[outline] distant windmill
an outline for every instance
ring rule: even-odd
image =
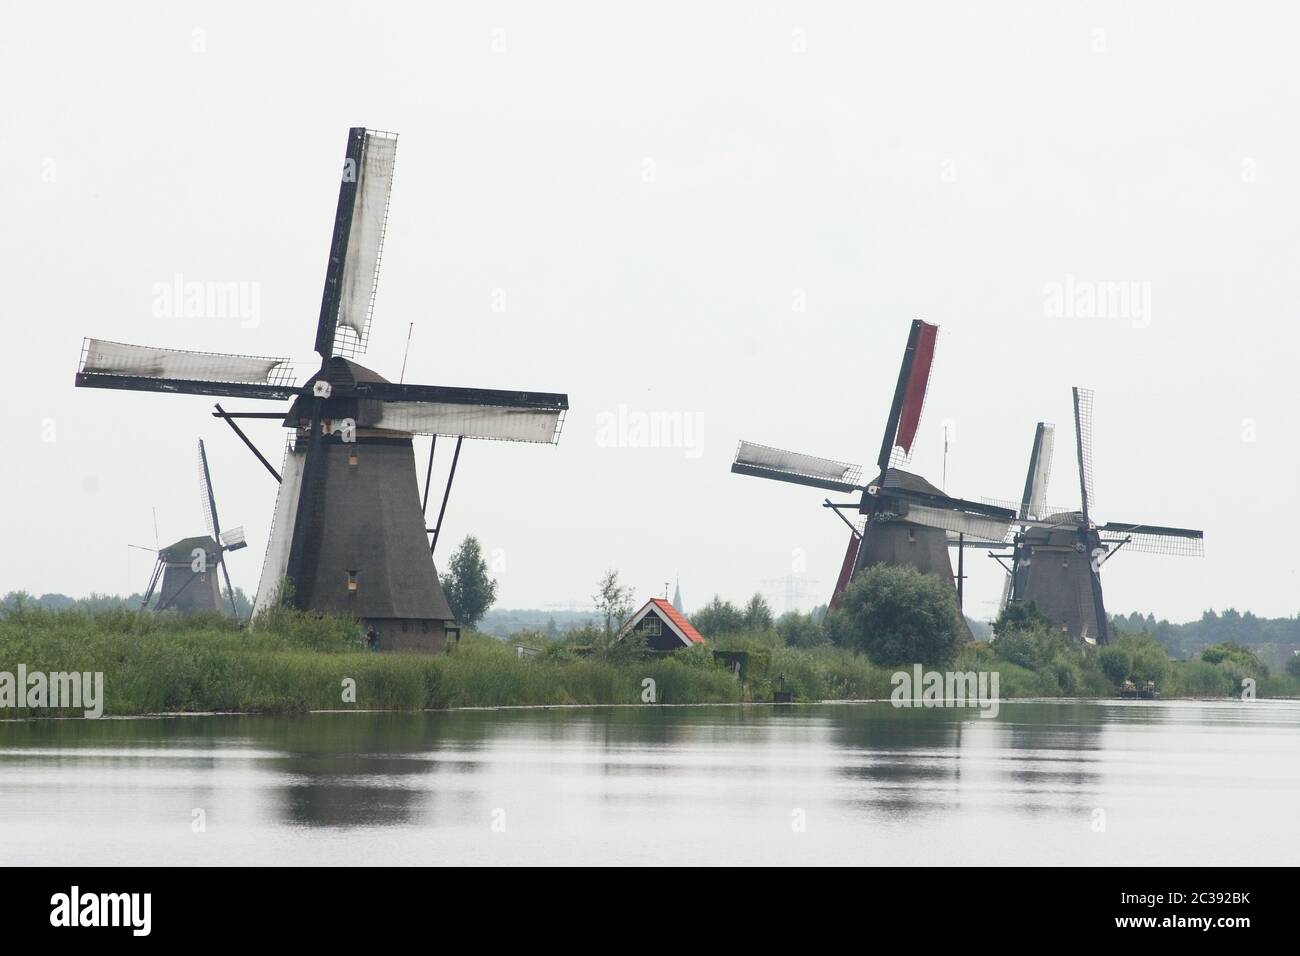
[[[463,438],[556,443],[568,403],[567,395],[393,383],[351,360],[367,346],[387,218],[397,135],[354,128],[349,131],[321,309],[314,338],[321,369],[302,386],[295,386],[286,359],[195,352],[86,340],[77,386],[155,391],[294,402],[287,413],[231,413],[216,409],[281,485],[255,607],[266,607],[288,582],[288,599],[299,608],[346,613],[377,627],[381,649],[437,650],[443,646],[453,617],[437,577],[427,532],[436,544]],[[420,433],[458,439],[437,525],[428,529],[419,491],[412,438]],[[274,418],[293,431],[281,476],[238,428],[235,418]],[[438,357],[449,370],[457,366],[445,352]]]
[[[157,589],[158,599],[154,611],[174,609],[184,614],[200,611],[221,611],[220,589],[217,572],[218,566],[225,579],[232,613],[238,620],[238,613],[225,557],[226,553],[247,547],[243,527],[221,530],[204,444],[200,439],[198,445],[201,502],[209,535],[185,538],[157,551],[157,561],[144,595],[142,606],[147,608]]]
[[[1054,426],[1040,422],[1036,428],[1024,490],[1015,523],[1020,529],[1013,535],[1013,551],[1004,590],[1004,603],[1033,601],[1042,612],[1077,637],[1100,644],[1108,643],[1110,635],[1100,579],[1100,568],[1121,548],[1156,554],[1203,556],[1203,531],[1125,522],[1094,523],[1091,516],[1095,502],[1091,445],[1093,392],[1077,387],[1072,390],[1081,505],[1079,511],[1061,511],[1045,504],[1046,486],[1050,475],[1054,438]]]
[[[878,476],[863,484],[863,467],[741,441],[732,472],[847,493],[861,493],[855,504],[824,503],[835,510],[856,509],[864,518],[860,529],[848,520],[851,536],[830,603],[831,609],[837,608],[853,575],[864,567],[877,564],[910,566],[954,584],[947,531],[987,540],[1002,540],[1016,514],[1012,509],[950,497],[921,477],[894,466],[909,460],[923,409],[939,327],[917,320],[912,323],[877,461]]]

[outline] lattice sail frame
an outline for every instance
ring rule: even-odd
[[[1095,512],[1096,505],[1093,478],[1092,423],[1094,396],[1093,389],[1074,387],[1075,421],[1078,446],[1081,492],[1081,508],[1088,516]]]
[[[289,358],[174,349],[115,342],[85,337],[82,343],[78,372],[89,375],[115,375],[164,380],[190,380],[203,382],[292,386],[296,377]]]
[[[733,463],[761,468],[780,473],[837,482],[849,485],[861,485],[863,466],[740,440]]]
[[[934,340],[932,348],[930,367],[928,371],[920,409],[917,418],[917,434],[924,419],[930,384],[934,374],[940,340],[940,330],[939,326],[934,326]],[[910,451],[903,448],[897,441],[896,433],[893,437],[894,443],[890,451],[889,468],[896,468],[910,464],[920,443],[915,440]]]
[[[357,234],[355,250],[353,235],[349,236],[347,253],[350,261],[346,263],[338,314],[335,321],[332,355],[353,358],[367,351],[390,208],[398,134],[387,131],[366,129],[365,133],[360,186],[352,214],[353,229],[367,229],[367,200],[378,198],[368,194],[368,187],[377,177],[384,187],[382,214],[376,207],[370,227],[375,231],[373,235]],[[359,327],[346,321],[345,310],[349,300],[356,302],[356,282],[368,281],[368,289],[360,289],[365,305]],[[345,271],[355,266],[354,254],[366,252],[372,243],[374,251],[366,256],[374,263],[364,273]]]

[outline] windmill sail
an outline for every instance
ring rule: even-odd
[[[76,385],[96,385],[95,378],[155,379],[164,382],[217,383],[268,386],[292,385],[293,373],[289,359],[181,350],[137,345],[88,338],[83,341],[82,355]],[[256,397],[287,397],[293,394],[292,387],[272,395],[256,394]]]
[[[1052,461],[1054,442],[1054,425],[1041,422],[1037,424],[1023,496],[1019,511],[1019,518],[1042,518],[1047,514],[1045,497]]]
[[[1073,397],[1076,438],[1076,445],[1080,483],[1081,511],[1087,522],[1091,511],[1095,506],[1095,498],[1093,486],[1092,431],[1093,391],[1076,387],[1072,389]]]
[[[354,127],[349,133],[315,348],[324,359],[339,354],[351,356],[364,352],[367,344],[387,222],[396,152],[397,135]]]
[[[741,440],[731,469],[735,473],[747,474],[839,491],[853,491],[861,489],[861,466],[758,444]]]
[[[882,471],[890,466],[896,448],[901,449],[904,460],[910,456],[924,406],[937,338],[938,327],[915,319],[911,327],[881,448],[878,464]]]
[[[1103,541],[1109,544],[1123,543],[1124,549],[1145,553],[1177,556],[1204,557],[1204,532],[1197,530],[1118,522],[1108,522],[1100,528]]]

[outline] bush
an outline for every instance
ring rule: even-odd
[[[877,665],[890,666],[918,663],[927,665],[945,663],[953,659],[965,640],[965,631],[950,587],[937,578],[908,567],[874,565],[859,572],[845,592],[843,609],[851,626],[839,636],[849,647],[865,652]]]
[[[1003,609],[991,627],[995,638],[1014,631],[1051,630],[1057,629],[1054,623],[1048,616],[1041,612],[1034,601],[1010,603]]]
[[[1131,653],[1121,647],[1115,646],[1108,646],[1101,649],[1098,656],[1100,668],[1105,675],[1114,685],[1119,686],[1128,678],[1133,666],[1133,658]]]

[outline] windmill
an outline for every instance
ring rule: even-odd
[[[1005,586],[1003,603],[1033,601],[1040,610],[1069,633],[1090,643],[1107,644],[1110,636],[1100,577],[1101,567],[1123,547],[1136,552],[1190,556],[1203,556],[1203,531],[1126,522],[1095,523],[1091,514],[1096,501],[1093,489],[1092,438],[1093,392],[1077,387],[1073,389],[1076,457],[1081,500],[1079,511],[1062,511],[1044,503],[1054,444],[1054,426],[1040,422],[1036,427],[1023,494],[1017,513],[1012,555]]]
[[[200,438],[198,445],[201,502],[209,535],[185,538],[157,551],[157,560],[142,601],[142,607],[147,607],[158,589],[158,599],[154,611],[174,609],[184,614],[200,611],[222,611],[217,570],[218,566],[225,579],[232,613],[239,619],[225,557],[226,553],[247,547],[242,526],[222,531],[216,506],[204,443]]]
[[[76,383],[80,386],[293,402],[287,412],[226,412],[219,403],[214,414],[226,421],[280,484],[255,606],[259,610],[280,597],[300,608],[345,613],[377,627],[382,649],[438,650],[454,617],[439,583],[432,555],[464,438],[556,443],[569,402],[565,394],[392,383],[354,360],[367,346],[387,218],[397,140],[396,134],[353,128],[349,132],[314,347],[320,358],[320,370],[301,386],[295,385],[287,359],[187,351],[86,339]],[[421,502],[413,445],[414,435],[432,435],[428,477],[438,436],[455,437],[455,450],[437,526],[426,529],[428,482]],[[279,473],[236,424],[237,418],[280,419],[291,432]]]
[[[854,504],[825,503],[849,525],[851,534],[829,607],[837,608],[853,575],[864,567],[877,564],[909,566],[953,584],[955,578],[948,552],[950,532],[960,547],[966,534],[984,541],[1003,539],[1017,513],[1008,508],[950,497],[920,476],[895,466],[909,461],[924,404],[939,327],[915,319],[911,327],[877,461],[878,476],[864,484],[861,466],[741,441],[731,471],[754,476],[860,496]],[[839,513],[854,508],[860,517],[857,524]]]

